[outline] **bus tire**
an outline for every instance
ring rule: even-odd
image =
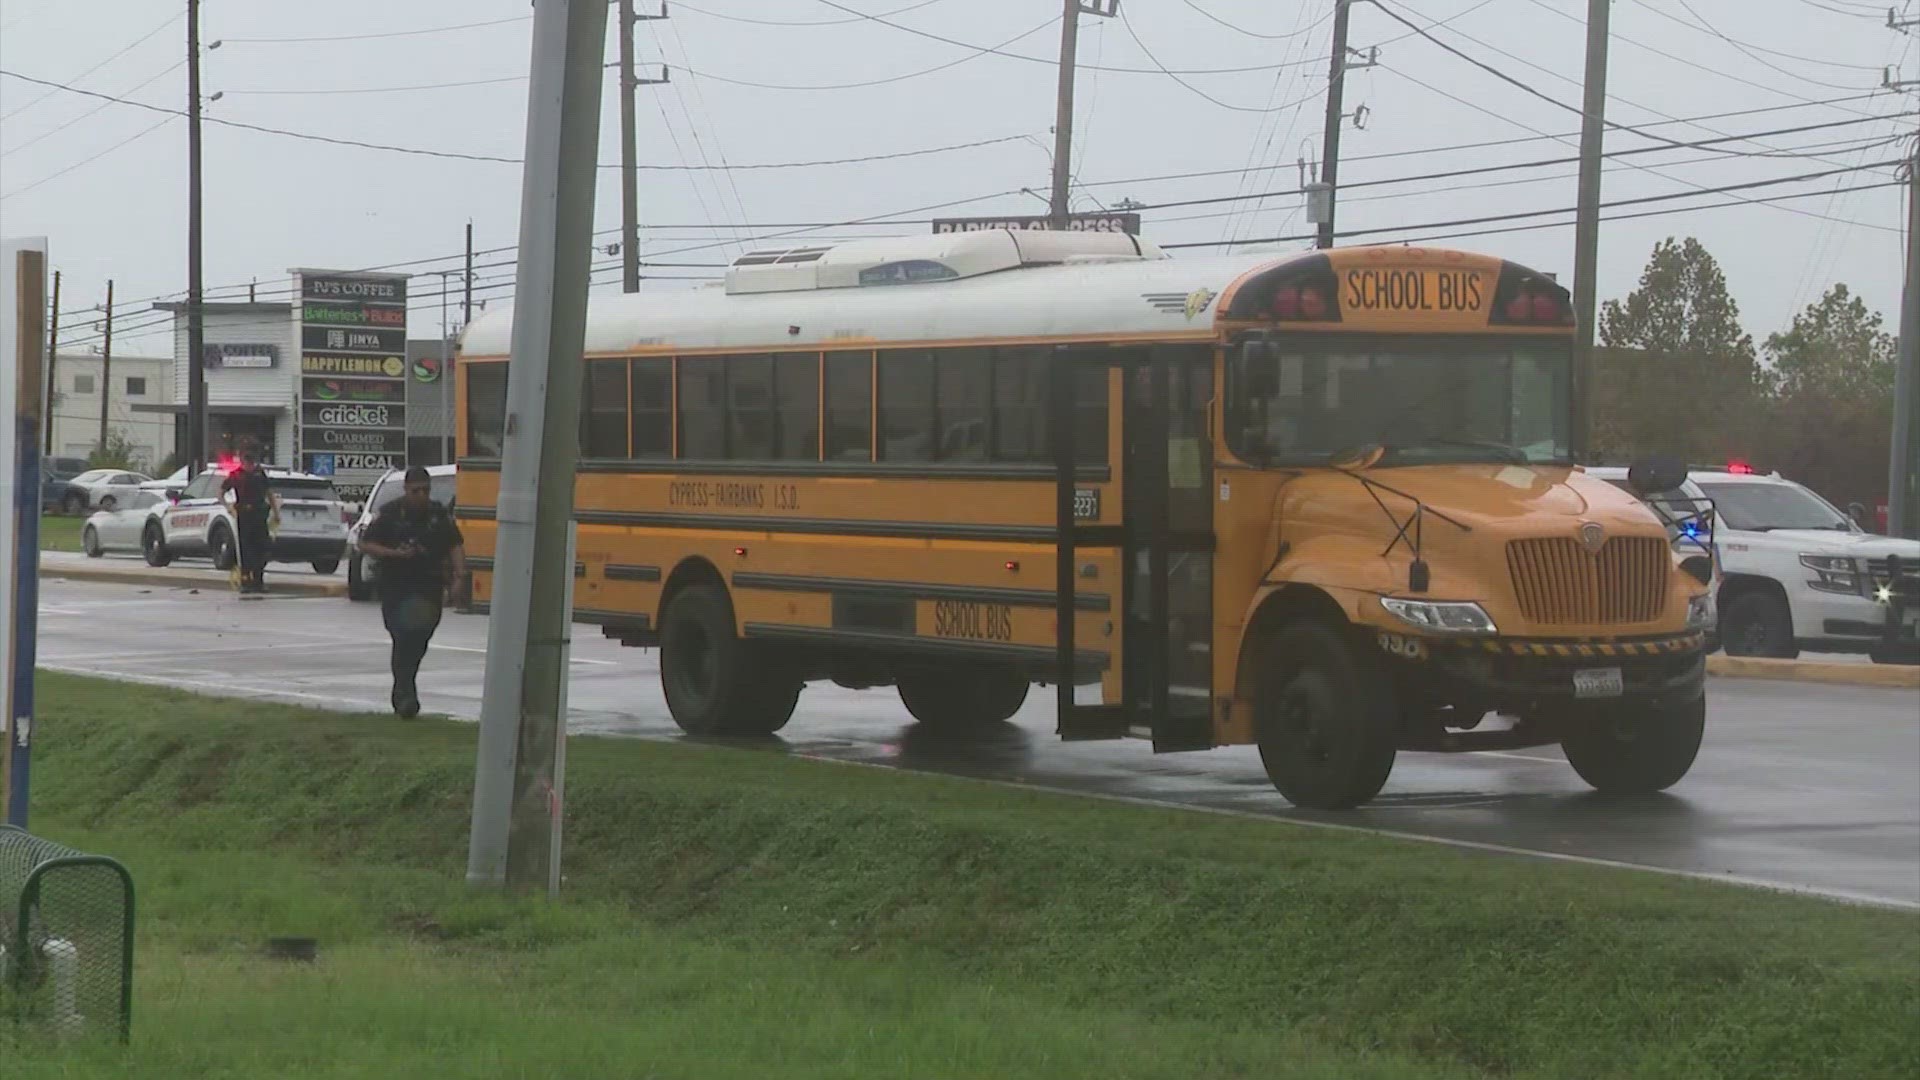
[[[1563,739],[1562,748],[1570,764],[1585,782],[1603,794],[1624,795],[1647,794],[1664,790],[1685,777],[1694,762],[1703,738],[1706,704],[1704,694],[1690,702],[1662,709],[1639,707],[1610,709],[1587,721],[1575,721]]]
[[[661,682],[671,715],[680,728],[692,736],[769,736],[786,724],[796,704],[802,683],[768,651],[738,637],[731,608],[722,586],[703,581],[683,588],[670,600],[661,621]]]
[[[897,687],[900,698],[910,714],[928,729],[951,733],[978,732],[1011,719],[1025,702],[1032,685],[1012,670],[995,667],[957,666],[904,672],[898,678]]]
[[[1254,702],[1256,739],[1263,764],[1274,787],[1295,806],[1312,809],[1347,809],[1367,802],[1380,791],[1391,771],[1396,755],[1397,725],[1391,689],[1372,660],[1356,651],[1339,631],[1316,623],[1296,623],[1274,635],[1270,654],[1251,658],[1261,666]]]

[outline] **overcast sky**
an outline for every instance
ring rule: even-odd
[[[696,0],[637,31],[646,75],[670,66],[671,82],[639,91],[639,139],[642,173],[643,251],[655,277],[710,275],[760,235],[950,203],[955,214],[1043,211],[1050,163],[1059,2],[1047,0]],[[1441,41],[1513,78],[1511,83],[1418,36],[1369,3],[1354,8],[1351,45],[1380,48],[1378,66],[1351,75],[1345,100],[1367,110],[1364,130],[1346,129],[1339,225],[1377,241],[1556,223],[1555,227],[1447,239],[1571,278],[1571,214],[1435,229],[1420,225],[1574,205],[1571,164],[1403,183],[1373,181],[1573,155],[1578,124],[1585,0],[1381,0]],[[1122,0],[1122,19],[1083,19],[1074,166],[1078,207],[1194,200],[1297,188],[1297,158],[1318,155],[1333,0]],[[308,135],[514,159],[522,152],[531,7],[526,0],[205,0],[203,30],[206,116]],[[1609,222],[1601,233],[1600,296],[1616,298],[1632,287],[1653,243],[1668,235],[1697,235],[1723,263],[1747,327],[1759,340],[1838,280],[1894,319],[1899,298],[1902,194],[1885,183],[1915,122],[1907,116],[1612,159],[1603,192],[1610,203],[1849,168],[1845,174],[1618,207],[1609,214],[1646,213],[1794,194],[1808,197]],[[338,145],[208,123],[205,129],[206,282],[212,297],[233,297],[255,278],[267,299],[294,266],[353,268],[416,261],[414,336],[439,330],[438,269],[456,269],[468,220],[483,251],[516,241],[519,166]],[[1615,0],[1609,119],[1650,133],[1610,132],[1609,152],[1907,113],[1913,96],[1879,91],[1882,65],[1920,79],[1911,38],[1884,25],[1889,0]],[[185,289],[186,121],[0,75],[0,226],[9,235],[46,234],[63,280],[63,339],[82,349],[96,337],[78,309],[100,302],[112,276],[121,317],[116,352],[167,350],[149,300]],[[185,103],[184,0],[0,0],[0,69],[173,109]],[[1297,196],[1147,211],[1147,235],[1163,243],[1283,237],[1309,230]],[[480,255],[480,298],[510,296],[510,254]],[[866,163],[775,169],[748,166],[894,154],[989,140],[994,144]],[[601,171],[596,229],[619,225],[618,172]],[[617,93],[607,78],[600,160],[618,162]],[[927,231],[925,222],[813,231],[826,237]],[[618,290],[618,261],[600,255],[597,292]]]

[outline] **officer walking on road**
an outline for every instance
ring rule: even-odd
[[[256,444],[248,443],[242,448],[241,467],[228,474],[222,484],[222,499],[231,496],[237,544],[236,558],[240,569],[240,593],[245,594],[265,594],[264,572],[272,541],[269,521],[274,509],[274,496]]]
[[[415,676],[442,616],[442,607],[465,583],[463,538],[447,508],[432,500],[429,473],[418,465],[406,471],[402,497],[382,509],[366,530],[360,542],[361,550],[378,561],[374,582],[380,596],[384,623],[392,639],[393,708],[400,717],[411,718],[420,712]]]

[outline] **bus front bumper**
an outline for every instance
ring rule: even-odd
[[[1623,706],[1651,709],[1676,707],[1696,700],[1704,693],[1706,642],[1701,632],[1640,639],[1584,640],[1492,638],[1473,640],[1417,638],[1381,632],[1378,641],[1401,687],[1431,702],[1451,705],[1460,711],[1526,715]]]

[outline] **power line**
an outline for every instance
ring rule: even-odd
[[[1235,105],[1217,98],[1189,82],[1179,74],[1167,68],[1145,43],[1132,25],[1128,13],[1128,9],[1123,7],[1119,11],[1120,20],[1124,28],[1142,53],[1154,64],[1156,69],[1185,89],[1218,107],[1232,111],[1267,114],[1277,112],[1296,107],[1318,96],[1317,92],[1284,105],[1263,108]]]
[[[1036,26],[992,47],[978,48],[968,55],[932,67],[892,76],[856,82],[833,84],[774,84],[723,76],[708,72],[690,71],[694,75],[726,84],[761,89],[788,91],[828,91],[870,87],[895,83],[943,71],[991,53],[1031,36],[1058,23],[1060,16],[1054,16]]]
[[[222,41],[228,44],[297,44],[351,41],[417,36],[530,21],[533,17],[529,15],[411,30],[348,35],[275,38],[227,38]]]
[[[1730,45],[1753,61],[1776,72],[1812,85],[1835,89],[1855,89],[1851,87],[1813,78],[1787,69],[1757,54],[1754,50],[1717,29],[1686,0],[1676,0],[1700,25],[1695,30],[1704,29],[1707,33]],[[1684,21],[1661,11],[1669,18],[1684,25],[1689,25]]]
[[[675,9],[693,11],[699,14],[725,21],[747,24],[780,27],[822,27],[846,25],[863,21],[865,17],[804,21],[772,20],[730,15],[675,1]],[[943,0],[920,0],[920,2],[879,14],[879,18],[888,18],[904,14],[930,6]]]
[[[638,167],[648,171],[688,172],[707,171],[747,171],[854,164],[921,156],[1016,141],[1026,136],[1006,136],[947,146],[854,157],[800,162],[757,163],[738,165],[678,165],[644,164]],[[524,164],[520,158],[408,147],[306,133],[214,117],[203,117],[204,122],[296,139],[389,152],[448,159],[507,164]],[[119,97],[0,69],[0,74],[31,83],[48,86],[105,101],[176,116],[186,116],[184,111]],[[613,163],[598,166],[604,169],[618,169],[620,165]]]
[[[1297,28],[1292,32],[1277,34],[1266,34],[1257,32],[1228,21],[1212,13],[1193,0],[1182,0],[1185,5],[1212,22],[1249,37],[1272,41],[1292,39],[1308,33],[1329,21],[1332,17],[1332,11],[1320,19],[1306,26]]]
[[[1817,58],[1769,48],[1734,38],[1715,28],[1691,8],[1687,8],[1699,21],[1698,25],[1659,8],[1643,0],[1635,0],[1637,5],[1660,17],[1699,32],[1707,33],[1739,48],[1752,50],[1803,62],[1844,69],[1870,72],[1878,75],[1882,69],[1876,66]]]
[[[1007,58],[1054,67],[1059,66],[1056,59],[1003,51],[1003,46],[983,47],[889,21],[885,17],[861,13],[834,0],[817,0],[819,3],[909,34],[982,53],[990,53]],[[1141,68],[1075,64],[1077,70],[1084,70],[1136,74],[1191,75],[1228,74],[1271,71],[1285,65],[1259,65],[1223,68],[1168,70],[1160,68]]]
[[[1804,182],[1842,174],[1901,165],[1905,159],[1896,157],[1855,168],[1842,168],[1706,188],[1697,191],[1675,192],[1610,201],[1601,204],[1602,209],[1695,198],[1703,194],[1722,194],[1788,183]],[[1399,226],[1349,230],[1339,234],[1344,237],[1373,235],[1413,228],[1444,228],[1502,222],[1556,214],[1575,213],[1578,208],[1568,207],[1461,218],[1418,226]],[[1296,241],[1312,237],[1289,236],[1237,241],[1218,241],[1165,244],[1160,246],[1169,250],[1194,247],[1213,247]],[[1806,192],[1812,197],[1825,191]]]
[[[0,201],[16,197],[95,161],[160,129],[173,121],[175,117],[163,117],[160,121],[132,135],[114,143],[86,158],[14,190],[0,195]]]
[[[175,13],[133,42],[111,54],[91,67],[70,78],[70,82],[79,82],[168,28],[183,16],[179,13]],[[0,115],[0,121],[7,120],[51,97],[54,91],[50,91]]]
[[[354,87],[305,89],[245,88],[224,90],[222,94],[257,96],[269,95],[282,96],[307,96],[398,93],[526,82],[530,76],[524,74],[471,80],[381,87]]]
[[[57,127],[50,128],[25,142],[0,150],[0,159],[26,149],[52,136],[72,129],[116,102],[104,101],[71,120]],[[123,92],[127,94],[132,94],[184,67],[186,62],[183,58],[174,62],[165,69]]]
[[[1546,135],[1536,128],[1427,83],[1386,65],[1380,65],[1430,92],[1495,118],[1539,135]],[[1684,178],[1667,175],[1655,167],[1634,163],[1631,167],[1669,181],[1689,186],[1703,192],[1710,190],[1707,186]],[[1823,219],[1823,215],[1793,207],[1775,207],[1780,210],[1800,216]],[[1659,140],[1674,146],[1685,146],[1663,138]],[[1773,205],[1756,199],[1756,204]],[[1565,143],[1564,139],[1557,140]]]

